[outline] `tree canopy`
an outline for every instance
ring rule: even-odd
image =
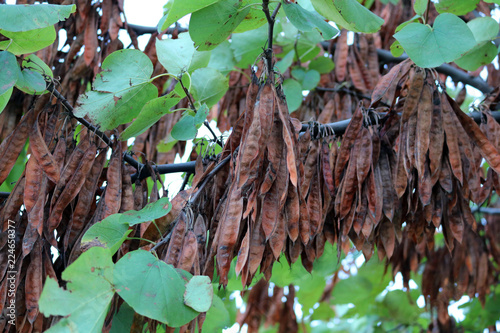
[[[0,185],[0,274],[0,329],[9,332],[213,332],[244,327],[249,332],[453,332],[494,330],[499,319],[500,215],[500,135],[498,47],[498,1],[412,0],[168,0],[156,28],[128,24],[121,0],[79,1],[55,0],[37,4],[24,0],[14,5],[0,4]],[[168,187],[175,172],[183,172],[180,190]],[[146,47],[139,49],[138,36],[150,36]],[[125,46],[118,32],[125,29],[131,42]],[[461,319],[449,305],[461,301]],[[185,156],[189,161],[179,164],[177,156]],[[200,135],[202,126],[209,135]]]

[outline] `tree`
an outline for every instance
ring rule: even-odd
[[[105,0],[92,2],[51,1],[47,4],[22,6],[0,5],[0,97],[1,121],[0,168],[2,233],[1,238],[0,327],[6,331],[170,331],[219,331],[233,323],[246,324],[249,331],[451,331],[493,329],[498,318],[500,243],[497,215],[500,163],[497,115],[499,73],[492,62],[497,54],[498,23],[489,16],[499,3],[472,1],[356,1],[306,0],[294,2],[218,0],[169,1],[156,32],[122,22],[122,1]],[[448,304],[466,294],[473,300],[464,306],[468,316],[459,324],[449,315]],[[165,174],[185,171],[183,187],[168,200]],[[476,87],[485,94],[467,115],[471,98],[464,86]],[[176,154],[185,154],[188,140],[195,142],[189,163],[174,164]],[[237,313],[233,291],[244,291],[246,306]],[[120,28],[127,29],[133,44],[125,49],[117,34]],[[401,272],[404,290],[387,288],[391,280]],[[146,49],[138,50],[137,35],[151,33]],[[210,130],[210,138],[196,138],[201,125]],[[188,28],[175,23],[191,13]],[[414,303],[422,294],[428,312]],[[60,31],[66,31],[67,41],[59,48]],[[220,131],[231,134],[216,136],[212,119]],[[444,85],[447,78],[464,83]],[[486,81],[477,75],[485,69]]]

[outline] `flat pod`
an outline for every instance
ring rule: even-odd
[[[233,256],[233,251],[239,234],[241,218],[243,210],[243,198],[241,195],[241,190],[233,184],[230,191],[224,216],[220,222],[219,221],[218,231],[220,231],[217,249],[217,263],[220,279],[220,284],[227,285],[228,280],[227,276]]]
[[[3,183],[9,174],[25,144],[33,121],[34,115],[33,111],[29,110],[23,117],[10,135],[1,142],[0,147],[0,157],[2,161],[0,164],[0,184]]]
[[[448,155],[451,168],[454,175],[459,181],[463,185],[463,174],[462,165],[458,141],[458,135],[463,134],[458,130],[462,127],[456,125],[460,125],[459,124],[449,102],[444,94],[441,97],[443,116],[443,125],[444,131],[446,135],[446,142],[448,149]]]
[[[335,186],[338,187],[340,183],[342,173],[346,164],[349,159],[350,153],[353,146],[363,123],[362,106],[361,102],[360,102],[357,109],[347,127],[341,142],[341,145],[338,153],[334,176],[335,180]]]
[[[33,155],[50,180],[55,183],[58,183],[60,176],[60,171],[59,166],[53,155],[50,152],[44,140],[40,131],[38,118],[33,123],[30,133],[30,145],[31,151]]]

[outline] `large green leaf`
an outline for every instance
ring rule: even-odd
[[[43,28],[53,25],[68,18],[70,14],[76,12],[76,5],[56,5],[40,4],[38,5],[0,5],[0,29],[2,29],[14,32],[19,32]]]
[[[297,67],[292,70],[292,76],[299,81],[302,87],[302,90],[311,90],[315,88],[318,84],[320,80],[320,75],[318,71],[312,69],[307,71],[303,68],[301,67]]]
[[[201,126],[205,120],[208,115],[209,111],[208,107],[204,104],[198,109],[196,113],[190,110],[185,111],[183,115],[179,121],[174,125],[170,134],[174,139],[183,141],[188,140],[194,139],[197,135],[197,131]]]
[[[266,17],[262,9],[262,1],[256,0],[242,0],[242,7],[248,6],[253,4],[254,5],[250,10],[243,20],[234,30],[235,33],[239,33],[251,30],[258,28],[267,23]],[[276,6],[276,3],[270,3],[269,9],[272,13]]]
[[[191,78],[192,82],[191,88],[193,97],[198,104],[199,105],[206,104],[209,108],[216,104],[224,95],[228,88],[228,79],[217,70],[213,68],[201,68],[194,71]]]
[[[250,7],[241,7],[241,2],[238,0],[220,0],[220,1],[193,13],[190,20],[189,27],[189,33],[196,46],[199,51],[214,49],[219,44],[224,41],[243,20],[250,11]]]
[[[214,294],[212,307],[207,311],[206,316],[202,328],[202,333],[221,332],[225,328],[231,325],[231,321],[229,313],[221,298]]]
[[[147,102],[156,97],[158,93],[157,89],[153,84],[149,82],[153,69],[152,63],[146,55],[138,50],[121,50],[114,52],[105,59],[102,65],[103,71],[98,74],[94,82],[94,90],[85,95],[81,95],[78,100],[79,105],[74,112],[77,117],[83,117],[87,116],[93,121],[100,125],[101,129],[106,130],[116,128],[118,125],[130,122],[136,117]]]
[[[457,65],[466,70],[473,71],[479,68],[480,66],[489,64],[497,56],[498,52],[496,45],[492,42],[497,36],[499,32],[499,25],[492,17],[479,17],[468,22],[467,25],[472,32],[476,41],[475,47],[460,58],[454,61]]]
[[[192,0],[188,1],[182,0],[174,0],[172,4],[166,15],[164,17],[160,22],[163,23],[158,27],[159,32],[167,29],[171,25],[176,22],[181,18],[190,13],[192,13],[211,5],[219,1],[220,0]]]
[[[6,49],[16,55],[31,53],[42,49],[54,43],[56,38],[56,34],[54,26],[50,26],[45,28],[20,32],[12,32],[4,30],[0,30],[0,34],[1,34],[10,39],[5,41],[0,41],[0,49]]]
[[[436,10],[440,13],[449,13],[457,15],[464,15],[474,10],[479,2],[479,0],[462,0],[458,1],[454,0],[440,0],[434,3]]]
[[[416,304],[411,304],[408,297],[407,293],[401,290],[394,290],[387,293],[384,298],[382,302],[386,309],[387,315],[397,322],[403,324],[411,324],[415,322],[423,310],[419,308]]]
[[[228,41],[224,41],[211,51],[211,56],[207,67],[214,68],[216,69],[224,75],[228,73],[233,69],[236,64],[236,61],[234,57],[233,52],[231,49],[231,45]]]
[[[468,22],[467,25],[473,33],[475,39],[477,43],[483,42],[487,42],[496,39],[499,32],[499,27],[498,22],[494,19],[490,17],[478,17]]]
[[[328,19],[349,30],[356,32],[373,33],[378,31],[384,22],[382,18],[379,17],[355,0],[311,0],[312,3],[316,11]]]
[[[132,137],[138,136],[155,123],[164,115],[172,112],[171,109],[182,99],[172,93],[165,96],[159,97],[151,100],[146,103],[133,123],[124,130],[120,135],[120,140],[126,140]]]
[[[46,89],[46,82],[43,76],[37,71],[29,69],[23,69],[15,85],[18,89],[28,94],[36,94],[43,93]]]
[[[82,238],[82,244],[95,245],[102,246],[109,249],[111,254],[114,254],[125,240],[130,232],[129,227],[141,223],[154,220],[164,216],[170,211],[171,205],[167,197],[163,197],[158,200],[145,206],[142,210],[138,211],[132,210],[124,213],[111,215],[99,222],[91,226],[87,231]]]
[[[193,42],[188,33],[179,34],[179,39],[172,39],[156,40],[156,47],[159,61],[167,70],[171,74],[178,76],[185,72],[191,72],[202,67],[206,67],[210,59],[210,52],[200,52],[195,50]]]
[[[41,74],[44,78],[48,79],[53,77],[53,73],[49,66],[44,62],[39,57],[34,54],[30,54],[30,55],[25,56],[23,60],[22,65],[23,68],[32,70],[37,72]]]
[[[452,14],[445,13],[439,15],[435,21],[433,27],[427,25],[416,23],[410,23],[394,35],[409,56],[418,66],[427,68],[438,66],[445,62],[450,62],[459,58],[474,47],[476,43],[473,35],[466,23],[456,16]]]
[[[329,57],[328,57],[321,56],[316,59],[312,60],[309,64],[309,69],[313,69],[317,71],[321,74],[325,74],[329,73],[334,69],[335,65],[331,58]]]
[[[172,327],[178,327],[183,325],[195,318],[199,313],[184,304],[185,283],[172,266],[167,264],[159,259],[149,252],[141,250],[129,252],[116,263],[114,273],[114,282],[117,293],[138,313],[166,324]]]
[[[113,317],[111,329],[108,333],[117,333],[130,332],[133,321],[135,311],[124,301],[119,310]]]
[[[234,54],[234,56],[237,62],[237,66],[241,68],[245,68],[254,63],[256,59],[262,52],[268,37],[267,26],[262,26],[256,30],[239,33],[233,33],[231,37],[231,48]]]
[[[158,58],[160,62],[170,74],[179,75],[187,71],[191,63],[195,50],[193,43],[190,38],[180,38],[178,39],[172,39],[156,40],[156,47]],[[183,37],[188,35],[186,32],[179,35]]]
[[[426,10],[427,10],[428,0],[414,0],[414,10],[417,15],[423,16]]]
[[[66,290],[59,288],[57,281],[50,278],[46,280],[39,302],[40,311],[46,316],[52,315],[57,316],[67,316],[62,320],[46,332],[68,332],[72,327],[73,331],[84,332],[101,332],[108,308],[114,293],[112,284],[113,278],[113,264],[109,251],[100,247],[94,247],[85,252],[62,273],[62,279],[67,281]]]
[[[286,79],[283,84],[283,90],[285,94],[289,112],[295,111],[301,105],[303,97],[302,94],[302,88],[300,83],[293,79]]]
[[[213,296],[213,289],[210,277],[206,276],[193,276],[186,285],[186,291],[184,297],[184,304],[190,307],[199,312],[205,312],[209,310],[212,304]]]
[[[317,28],[322,34],[325,39],[330,39],[337,35],[340,32],[338,30],[326,22],[323,17],[316,13],[308,11],[301,7],[299,4],[291,2],[289,3],[285,1],[283,3],[283,8],[287,16],[292,23],[298,29],[305,32],[312,31]]]
[[[0,95],[2,95],[14,86],[20,74],[20,69],[15,56],[11,52],[5,51],[0,51],[0,67],[2,68],[2,72],[0,76]]]

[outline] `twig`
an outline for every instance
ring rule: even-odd
[[[189,205],[195,202],[203,191],[203,190],[206,185],[215,175],[230,159],[232,155],[230,155],[225,158],[204,178],[202,182],[198,187],[197,191],[190,199],[187,205]],[[155,246],[151,248],[151,252],[156,250],[162,245],[166,243],[170,240],[172,233],[174,227],[177,220],[174,220],[173,225],[174,225],[166,236],[159,241]]]
[[[189,179],[192,174],[191,172],[187,172],[183,180],[183,182],[180,188],[180,191],[183,191],[185,188],[187,184]]]
[[[168,234],[157,243],[151,248],[150,252],[156,251],[157,249],[157,248],[166,243],[170,240],[170,239],[172,235],[173,229],[172,227]],[[174,222],[173,222],[174,224],[176,223]]]
[[[107,145],[111,147],[112,143],[111,139],[107,137],[104,133],[85,119],[84,118],[76,117],[74,114],[74,109],[69,103],[65,97],[55,88],[51,81],[47,88],[63,105],[67,110],[70,116],[78,121],[92,132],[103,140]],[[131,155],[125,154],[124,156],[124,160],[135,168],[139,170],[141,168],[142,164],[135,160]]]
[[[127,23],[128,27],[132,30],[138,35],[149,34],[157,33],[158,32],[156,27],[141,26],[139,25],[131,24]],[[177,27],[166,29],[165,34],[172,35],[176,29],[178,33],[186,32],[189,30],[186,28],[179,27],[175,26]],[[121,29],[125,29],[126,31],[126,26],[122,26]]]
[[[220,161],[218,165],[214,167],[214,168],[202,181],[198,188],[197,192],[189,199],[189,203],[187,204],[191,204],[195,202],[203,191],[204,188],[209,181],[215,176],[218,171],[224,167],[227,162],[229,162],[230,159],[232,155],[229,155],[226,157],[221,161]]]
[[[262,8],[268,22],[268,43],[267,48],[265,52],[266,63],[269,77],[272,77],[274,72],[273,71],[273,33],[275,18],[281,5],[281,1],[276,7],[272,14],[270,14],[269,7],[269,0],[263,0],[262,4]]]
[[[189,92],[182,82],[182,78],[180,78],[179,81],[184,92],[185,93],[191,108],[193,111],[198,112],[194,105],[193,99],[192,98]],[[225,147],[224,146],[223,142],[219,139],[213,130],[210,126],[209,122],[205,119],[204,124],[205,127],[209,130],[213,137],[215,142],[221,146],[221,147]]]

